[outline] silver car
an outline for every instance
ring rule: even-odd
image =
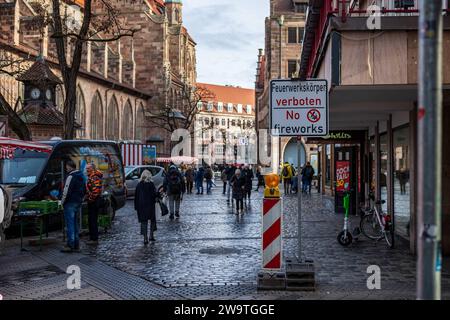
[[[132,197],[135,195],[135,191],[136,187],[140,180],[141,175],[144,170],[149,170],[152,174],[154,183],[157,190],[162,187],[164,182],[165,174],[164,168],[159,166],[145,165],[139,166],[129,166],[125,167],[125,174],[127,191],[127,195]]]

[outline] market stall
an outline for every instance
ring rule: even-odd
[[[16,215],[14,216],[20,221],[21,250],[23,247],[23,229],[26,224],[31,222],[39,226],[39,242],[41,248],[44,229],[48,238],[48,228],[44,228],[48,223],[48,219],[49,215],[60,213],[60,206],[58,205],[58,201],[46,200],[41,201],[21,201],[15,204]],[[3,167],[8,168],[8,162],[13,160],[17,150],[38,152],[51,154],[52,146],[39,143],[14,139],[10,138],[0,137],[0,166],[2,167],[0,173],[3,173]],[[7,211],[4,212],[0,227],[2,232],[10,225],[12,217],[12,210]],[[16,181],[18,183],[27,183],[26,179]],[[5,192],[8,192],[8,186],[5,185],[1,187],[4,188]],[[0,181],[3,181],[3,177],[0,177]]]

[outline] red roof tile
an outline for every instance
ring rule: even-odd
[[[238,87],[226,86],[210,84],[201,83],[197,83],[197,86],[207,89],[214,93],[216,97],[215,96],[214,102],[232,103],[235,104],[250,105],[255,106],[255,90],[253,89],[242,88]]]

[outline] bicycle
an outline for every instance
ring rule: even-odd
[[[387,202],[385,200],[377,201],[376,202],[372,194],[369,199],[375,201],[374,207],[370,208],[362,209],[363,213],[361,217],[360,226],[361,232],[367,237],[372,240],[379,241],[384,238],[390,248],[394,248],[394,228],[392,222],[392,218],[390,214],[383,212],[381,205]]]

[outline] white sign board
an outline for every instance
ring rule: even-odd
[[[272,80],[270,84],[270,116],[272,135],[279,136],[326,136],[329,131],[328,84],[326,80],[308,80],[304,81],[290,80]]]

